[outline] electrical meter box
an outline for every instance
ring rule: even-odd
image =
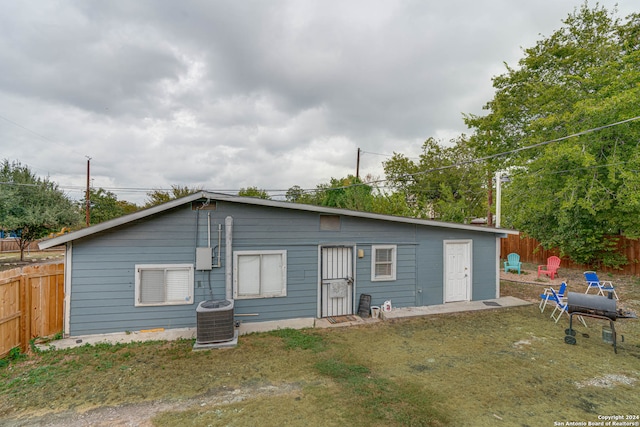
[[[212,270],[212,256],[213,252],[211,247],[197,247],[196,250],[196,270]]]

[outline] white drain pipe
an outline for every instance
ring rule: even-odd
[[[233,258],[232,241],[233,219],[230,215],[225,218],[225,274],[226,296],[227,300],[233,300],[233,281],[232,283],[233,275]]]

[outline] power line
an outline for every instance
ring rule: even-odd
[[[640,119],[640,115],[632,118],[586,130],[562,137],[499,153],[483,157],[460,162],[449,165],[432,168],[413,173],[401,175],[396,179],[411,178],[417,176],[480,162],[520,152],[591,133],[630,122]],[[124,193],[147,193],[155,191],[170,192],[172,188],[125,187],[99,187],[106,191]],[[368,185],[375,185],[379,188],[390,188],[376,185],[391,181],[388,179],[383,179],[362,183],[352,184],[344,186],[328,188],[300,189],[301,193],[314,193],[320,191],[328,191],[346,189],[359,186]],[[1,115],[0,118],[14,125],[26,130],[47,141],[61,145]],[[75,191],[84,191],[84,186],[64,185],[57,184],[57,188]],[[208,189],[203,191],[237,194],[242,189]],[[272,196],[285,196],[289,189],[266,189],[262,191],[269,193],[286,193],[284,194],[276,194]],[[0,182],[0,185],[17,185],[34,186],[38,184],[22,184],[6,182]],[[370,152],[362,150],[361,152],[380,156],[393,157],[392,155]]]
[[[640,115],[632,118],[586,130],[562,137],[499,153],[483,157],[460,162],[452,164],[424,170],[418,172],[401,175],[396,179],[411,178],[428,173],[435,172],[484,161],[512,154],[577,137],[630,122],[640,119]],[[303,193],[314,193],[320,191],[332,191],[345,189],[367,185],[375,185],[391,181],[388,179],[383,179],[362,183],[352,184],[339,187],[307,189],[299,189]],[[140,192],[163,191],[171,191],[172,189],[134,187],[100,187],[107,191],[120,192],[129,192],[133,193]],[[242,190],[235,189],[208,189],[207,191],[225,193],[237,193]],[[65,186],[59,185],[58,188],[73,190],[83,190],[82,186]],[[280,189],[266,189],[265,192],[270,193],[288,192],[288,190]],[[278,196],[287,196],[285,194]]]
[[[561,170],[562,171],[555,171],[547,172],[548,175],[561,174],[579,171],[588,170],[606,167],[622,165],[629,163],[631,161],[625,161],[621,162],[611,163],[599,165],[586,166],[577,168]],[[527,171],[527,174],[531,175],[535,175],[541,173],[544,169],[539,169],[534,171]]]
[[[56,145],[59,147],[64,149],[71,153],[78,155],[81,155],[76,149],[71,149],[67,146],[57,141],[51,139],[15,121],[10,119],[4,115],[0,114],[0,119],[1,119],[32,134],[45,141]],[[39,167],[40,170],[45,171],[49,174],[51,168],[45,168]],[[58,171],[57,173],[63,173]]]
[[[55,144],[62,148],[69,149],[68,147],[63,144],[59,142],[46,137],[41,134],[30,129],[23,125],[12,120],[1,114],[0,115],[0,119],[2,119],[9,123],[13,124],[13,125],[22,129],[38,137],[47,142]],[[75,153],[79,154],[76,150],[70,150]]]
[[[640,119],[640,115],[633,118],[602,126],[590,129],[562,137],[537,143],[532,145],[511,150],[467,161],[461,162],[458,164],[454,164],[416,173],[411,175],[424,174],[433,171],[437,171],[468,164],[475,163],[524,151],[557,142],[584,135],[629,122]]]
[[[524,151],[557,142],[584,135],[608,128],[634,121],[640,119],[640,115],[635,117],[594,128],[582,131],[562,137],[545,141],[527,146],[479,158],[473,159],[435,168],[432,168],[413,173],[401,175],[396,179],[412,178],[418,175],[423,175],[427,173],[435,172],[457,167],[480,162]],[[369,182],[365,184],[352,184],[348,186],[333,188],[336,189],[344,189],[357,186],[375,184],[390,181],[387,179]]]
[[[0,114],[0,118],[18,127],[31,133],[48,142],[49,142],[56,144],[60,144],[55,141],[53,141],[42,135],[18,123]]]
[[[389,158],[393,157],[397,154],[395,152],[393,155],[389,154],[386,154],[371,152],[363,150],[361,150],[361,153],[375,155]],[[405,157],[408,159],[413,159],[418,160],[421,158],[419,157]]]

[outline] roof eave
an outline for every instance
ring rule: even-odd
[[[50,239],[45,240],[39,243],[40,249],[45,249],[65,244],[70,241],[85,237],[116,227],[129,223],[163,212],[204,197],[205,199],[207,193],[203,192],[199,192],[188,196],[145,209],[88,227]]]
[[[246,197],[242,197],[216,194],[212,199],[223,200],[235,203],[244,203],[290,209],[332,214],[344,215],[371,219],[415,224],[472,231],[487,232],[496,234],[513,235],[518,235],[520,231],[514,230],[490,227],[483,227],[474,225],[453,223],[431,220],[380,214],[360,211],[354,211],[345,209],[293,203]]]
[[[65,244],[71,241],[85,237],[142,219],[200,199],[207,199],[272,207],[312,212],[349,216],[369,219],[453,229],[490,233],[505,237],[510,234],[515,235],[519,234],[518,230],[501,229],[463,224],[451,223],[422,219],[387,215],[343,209],[277,201],[247,197],[233,196],[224,194],[203,191],[177,199],[149,208],[60,236],[39,242],[40,249],[45,249]]]

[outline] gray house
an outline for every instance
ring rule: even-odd
[[[233,300],[235,315],[244,322],[284,321],[288,319],[311,319],[357,313],[360,295],[370,295],[372,306],[391,300],[394,307],[426,306],[451,302],[499,298],[499,263],[500,239],[515,231],[392,216],[203,192],[186,197],[42,242],[41,249],[65,244],[65,335],[72,336],[153,329],[192,328],[196,326],[196,306],[203,300]]]

